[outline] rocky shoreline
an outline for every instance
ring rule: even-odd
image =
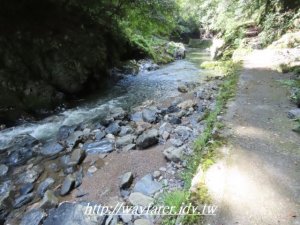
[[[184,183],[179,176],[186,166],[188,156],[193,153],[193,141],[205,128],[204,118],[215,106],[215,98],[222,80],[217,77],[202,84],[198,83],[183,83],[178,86],[178,91],[182,93],[180,96],[163,103],[146,102],[135,110],[134,114],[129,114],[120,107],[111,108],[109,115],[103,122],[91,125],[85,124],[79,124],[75,126],[62,126],[56,136],[56,140],[43,144],[29,135],[22,135],[16,138],[4,148],[0,150],[1,156],[0,174],[1,178],[0,197],[1,204],[0,219],[2,224],[28,224],[28,220],[33,224],[66,224],[64,219],[59,221],[55,219],[63,215],[67,218],[71,218],[75,212],[81,212],[83,208],[81,202],[91,202],[89,198],[92,194],[84,190],[88,180],[93,179],[97,180],[96,174],[107,166],[106,158],[113,154],[118,155],[138,152],[142,155],[154,147],[165,166],[153,169],[151,173],[137,175],[131,171],[118,171],[123,176],[110,178],[119,188],[119,193],[111,193],[116,195],[97,200],[97,204],[110,204],[110,206],[117,202],[121,202],[125,204],[142,206],[149,203],[153,203],[160,198],[162,193],[183,188]],[[97,222],[81,213],[76,213],[78,224],[115,224],[122,222],[121,224],[151,224],[162,218],[126,217],[118,216],[114,218],[96,218]],[[152,159],[148,158],[140,164],[153,164]],[[123,163],[111,161],[111,165]],[[104,184],[110,180],[101,180]],[[61,203],[67,201],[74,203]],[[70,220],[67,224],[73,224]]]

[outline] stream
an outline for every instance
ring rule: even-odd
[[[100,96],[95,94],[88,99],[84,100],[76,107],[46,118],[37,122],[26,122],[20,125],[0,131],[0,150],[6,148],[7,144],[15,137],[21,134],[29,134],[40,141],[45,142],[52,140],[60,127],[64,125],[87,124],[92,124],[93,122],[100,121],[105,118],[109,109],[116,107],[121,107],[126,111],[130,111],[135,107],[147,100],[165,100],[171,97],[176,97],[179,93],[177,89],[179,83],[188,82],[186,83],[200,82],[205,76],[209,75],[209,71],[204,71],[200,69],[201,62],[209,60],[209,52],[189,48],[186,59],[176,61],[167,65],[162,66],[158,69],[154,71],[144,71],[135,76],[131,74],[127,76],[106,92]]]

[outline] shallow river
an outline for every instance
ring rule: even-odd
[[[180,94],[177,90],[178,84],[184,82],[199,82],[210,72],[199,69],[202,61],[209,60],[209,53],[198,49],[188,49],[187,58],[183,60],[179,60],[165,66],[161,66],[158,70],[147,72],[142,72],[135,76],[128,75],[109,90],[99,96],[97,94],[90,98],[82,101],[78,106],[36,122],[27,123],[6,129],[0,132],[0,149],[5,147],[7,143],[17,135],[27,133],[40,140],[45,141],[52,139],[58,130],[63,125],[73,125],[83,123],[91,123],[94,121],[99,121],[105,117],[109,108],[118,106],[129,111],[136,106],[147,100],[164,100],[170,97],[175,97]]]

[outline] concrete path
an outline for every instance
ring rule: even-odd
[[[296,124],[287,118],[287,111],[295,107],[288,101],[287,90],[276,80],[286,79],[288,75],[275,72],[267,69],[275,64],[271,51],[255,51],[245,59],[243,71],[241,75],[236,98],[229,105],[225,119],[230,131],[229,145],[221,150],[223,157],[207,172],[206,183],[215,203],[219,208],[216,216],[207,217],[206,225],[278,225],[300,225],[300,136],[291,130]]]

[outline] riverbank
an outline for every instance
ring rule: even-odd
[[[6,223],[15,224],[26,214],[23,220],[37,214],[42,215],[41,220],[45,220],[45,214],[65,200],[73,202],[88,201],[104,204],[112,204],[118,201],[134,205],[140,205],[145,199],[154,201],[163,190],[175,190],[183,187],[184,183],[178,176],[187,165],[186,156],[191,155],[193,151],[192,142],[205,128],[205,122],[201,122],[201,118],[205,116],[208,110],[214,109],[219,85],[223,82],[218,75],[210,81],[205,82],[200,75],[205,73],[193,64],[183,61],[176,62],[165,68],[156,76],[157,71],[140,76],[154,81],[156,90],[158,86],[158,77],[166,78],[167,90],[160,92],[161,100],[157,102],[146,101],[134,110],[129,112],[119,106],[104,108],[108,111],[104,119],[101,123],[91,120],[87,123],[61,126],[47,142],[41,141],[25,133],[17,135],[14,139],[1,148],[1,181],[2,220],[6,219]],[[203,56],[208,54],[192,50],[190,57],[200,64]],[[62,209],[60,207],[56,210],[52,210],[45,222],[51,224],[53,217],[58,216]],[[65,213],[71,213],[76,204],[70,204]],[[186,79],[190,77],[198,77],[198,81]],[[44,130],[49,132],[49,126],[46,122]],[[36,214],[27,214],[33,209]],[[170,95],[163,96],[171,90]],[[157,96],[152,92],[152,98]],[[116,220],[123,220],[119,216]],[[144,85],[140,87],[145,91]],[[182,76],[184,81],[178,78]],[[150,218],[156,220],[161,218]],[[173,78],[175,82],[170,82]]]

